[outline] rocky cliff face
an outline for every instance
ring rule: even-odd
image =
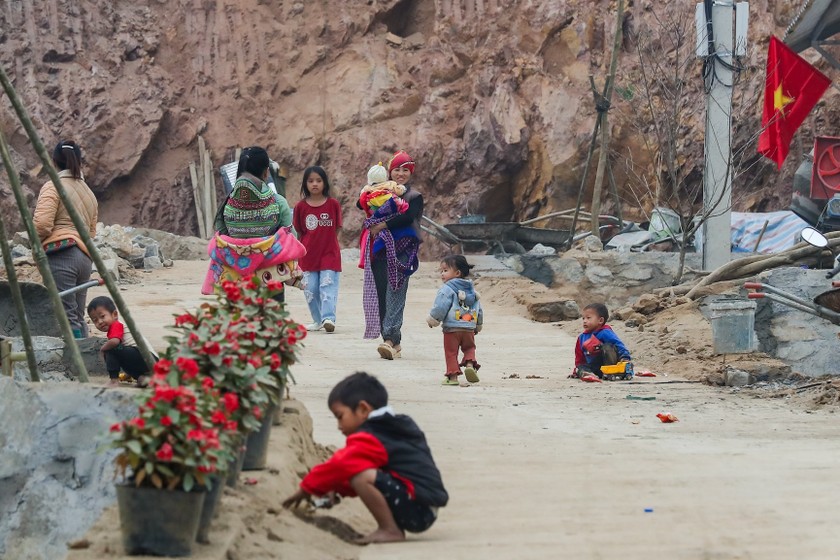
[[[195,235],[197,228],[187,165],[197,158],[197,135],[204,135],[216,165],[231,161],[235,147],[260,144],[290,169],[288,198],[295,203],[303,167],[318,163],[326,168],[345,208],[347,245],[354,243],[361,216],[352,206],[368,167],[403,147],[418,161],[414,184],[425,193],[427,214],[440,223],[456,222],[459,215],[482,212],[491,220],[519,220],[574,206],[595,117],[588,75],[593,74],[600,88],[609,63],[616,3],[604,0],[389,0],[300,2],[287,0],[161,0],[65,3],[54,0],[24,0],[8,3],[0,15],[0,62],[13,79],[47,145],[72,137],[85,147],[87,180],[99,197],[102,220]],[[735,197],[742,208],[777,208],[786,205],[787,182],[814,130],[822,134],[836,96],[829,92],[794,148],[782,176],[764,161],[752,161],[749,195]],[[785,0],[756,0],[751,3],[751,54],[741,83],[748,93],[761,88],[767,38],[791,21],[795,7]],[[32,204],[44,177],[7,102],[0,103],[0,126],[10,140]],[[659,3],[628,1],[621,65],[624,72],[634,67],[634,33],[648,33],[662,15]],[[616,151],[639,148],[633,100],[617,98],[612,119]],[[755,142],[761,107],[751,105],[736,126],[741,142]],[[0,210],[16,229],[19,225],[5,177],[0,178]],[[702,150],[693,149],[680,161],[694,182],[702,175]],[[701,139],[702,112],[681,131],[688,145]],[[678,8],[691,21],[694,2]],[[619,189],[624,189],[625,172],[615,169]],[[700,84],[700,62],[696,62],[696,86]]]

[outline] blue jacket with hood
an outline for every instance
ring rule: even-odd
[[[434,304],[429,314],[434,321],[441,323],[444,332],[452,330],[479,330],[483,323],[483,312],[479,300],[479,296],[470,280],[461,278],[453,278],[445,283],[439,290],[436,296]]]

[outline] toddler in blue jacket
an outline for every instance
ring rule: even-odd
[[[444,283],[437,293],[434,304],[427,319],[427,324],[432,328],[442,324],[444,336],[444,349],[446,365],[446,372],[442,385],[459,386],[458,376],[462,374],[461,367],[465,368],[463,372],[469,383],[477,383],[479,379],[477,372],[480,367],[475,358],[476,348],[474,335],[481,331],[483,324],[483,313],[479,300],[479,294],[475,291],[472,281],[467,278],[474,265],[469,265],[464,255],[448,255],[440,262],[440,274]],[[458,362],[459,350],[463,352],[463,359]]]
[[[621,361],[631,362],[631,355],[625,345],[606,322],[610,316],[606,305],[599,303],[592,303],[584,307],[582,314],[584,332],[579,335],[575,346],[575,368],[572,376],[580,378],[589,372],[602,378],[601,366],[616,364]],[[632,364],[628,364],[629,371],[632,375]]]

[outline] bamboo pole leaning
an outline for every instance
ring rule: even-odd
[[[773,268],[792,264],[802,259],[819,255],[824,249],[815,247],[804,242],[801,242],[789,249],[772,255],[754,255],[731,261],[716,269],[703,278],[686,293],[686,298],[695,299],[700,295],[701,289],[713,283],[752,276]],[[828,248],[833,250],[840,247],[840,232],[833,232],[825,235],[829,241]]]
[[[0,215],[0,252],[2,252],[3,262],[7,272],[7,276],[12,298],[14,302],[19,321],[21,334],[23,341],[31,381],[36,382],[40,381],[34,354],[34,348],[24,305],[23,298],[12,258],[11,249],[6,233],[5,225]],[[15,171],[7,165],[4,156],[3,161],[11,180],[11,174],[17,175]]]
[[[74,336],[50,268],[46,254],[38,241],[39,238],[23,192],[17,173],[14,169],[9,149],[4,136],[0,130],[0,156],[7,171],[14,196],[31,241],[31,247],[38,268],[48,292],[48,295],[69,353],[72,366],[76,369],[80,382],[88,382],[87,370],[78,347],[75,341]],[[13,268],[7,269],[13,273]]]
[[[66,192],[47,152],[36,131],[32,122],[23,106],[20,98],[10,81],[4,69],[0,66],[0,82],[44,167],[47,171],[83,242],[88,249],[91,257],[107,287],[110,294],[124,321],[133,335],[143,358],[149,368],[153,367],[155,360],[151,351],[131,315],[127,305],[113,279],[111,275],[107,273],[103,260],[89,234],[87,225],[73,205]],[[74,352],[78,354],[78,348],[73,339],[71,330],[68,345],[72,347]],[[37,234],[29,233],[33,240],[33,248],[37,243]],[[49,291],[57,291],[54,284]],[[85,379],[87,378],[86,370],[82,369]]]

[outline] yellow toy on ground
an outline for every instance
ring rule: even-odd
[[[633,367],[631,363],[627,361],[620,361],[614,365],[601,365],[600,370],[604,379],[609,381],[624,380],[629,380],[633,378],[634,374]]]

